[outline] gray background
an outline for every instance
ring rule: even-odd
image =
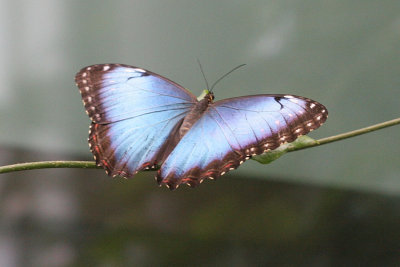
[[[323,103],[329,110],[328,122],[309,136],[317,139],[356,129],[399,117],[400,79],[400,1],[345,0],[307,1],[170,1],[64,1],[42,0],[38,1],[0,1],[0,165],[32,160],[92,159],[86,140],[89,121],[84,111],[78,90],[74,84],[74,75],[84,66],[100,63],[125,63],[154,71],[190,89],[197,96],[205,86],[195,58],[199,58],[211,83],[231,68],[243,63],[247,65],[223,80],[215,90],[217,99],[251,94],[270,93],[286,93],[306,96]],[[223,213],[255,194],[248,186],[263,188],[275,189],[282,194],[278,206],[269,198],[262,210],[276,210],[275,216],[284,216],[288,210],[284,204],[289,193],[295,206],[298,196],[304,206],[325,204],[331,193],[337,201],[345,194],[352,200],[366,198],[366,206],[353,204],[350,214],[375,213],[387,201],[398,207],[397,197],[400,193],[400,127],[396,126],[359,137],[289,154],[269,165],[263,165],[250,161],[214,183],[207,183],[197,189],[177,191],[172,194],[158,189],[148,172],[128,181],[111,180],[100,170],[47,170],[1,175],[0,186],[3,197],[3,229],[0,235],[0,249],[6,246],[8,252],[2,263],[43,263],[38,259],[47,259],[58,267],[65,262],[53,259],[59,250],[68,263],[92,263],[84,260],[90,253],[79,256],[78,237],[66,244],[40,241],[56,250],[45,257],[35,250],[37,240],[31,236],[31,246],[20,248],[21,236],[41,233],[11,226],[28,216],[28,222],[44,220],[46,225],[62,225],[61,235],[69,235],[68,226],[76,232],[85,231],[74,224],[102,224],[107,217],[110,224],[129,228],[133,221],[127,217],[110,219],[107,213],[137,198],[138,190],[145,196],[158,196],[144,204],[143,210],[156,209],[155,215],[129,215],[148,216],[159,224],[176,222],[163,213],[173,198],[195,195],[206,197],[209,190],[222,197],[227,190],[232,201],[221,206]],[[108,259],[100,263],[139,263],[137,256],[146,264],[152,258],[147,250],[134,245],[124,249],[119,259],[124,259],[127,254],[136,256],[120,262]],[[86,216],[103,204],[100,199],[117,199],[102,216]],[[339,258],[333,253],[306,262],[324,266]],[[239,218],[253,206],[249,204],[242,209],[232,220]],[[205,223],[214,223],[215,216],[203,217]],[[274,240],[284,240],[278,233],[276,239],[266,241],[273,247]],[[244,256],[233,263],[249,263]],[[227,255],[238,255],[234,245]],[[93,255],[104,255],[104,251],[96,248]],[[62,240],[58,231],[49,234]],[[220,214],[216,208],[213,213],[208,211],[203,214]],[[236,188],[242,188],[248,195],[240,193]],[[248,238],[254,241],[262,233]],[[212,263],[230,263],[221,259]],[[382,197],[378,202],[371,201],[377,196]],[[239,194],[239,200],[233,200],[235,194]],[[321,215],[318,209],[312,217]],[[197,208],[203,207],[193,199]],[[307,218],[307,210],[300,217]],[[388,212],[397,218],[398,213]],[[230,222],[223,220],[222,227]],[[270,237],[277,233],[271,230]],[[205,238],[201,230],[198,235]]]

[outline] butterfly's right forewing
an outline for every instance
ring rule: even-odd
[[[89,136],[89,145],[98,165],[103,166],[109,175],[118,175],[126,177],[132,176],[138,171],[157,164],[156,160],[161,157],[162,149],[185,116],[197,101],[195,96],[177,84],[156,74],[139,68],[118,64],[102,64],[87,67],[81,70],[76,76],[76,82],[81,94],[86,111],[92,121]]]

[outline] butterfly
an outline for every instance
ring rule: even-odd
[[[230,98],[214,102],[213,90],[205,90],[205,96],[199,100],[191,92],[169,79],[144,69],[122,64],[100,64],[85,67],[76,74],[75,81],[80,91],[85,109],[91,121],[88,142],[97,165],[103,167],[108,175],[115,176],[130,177],[142,170],[159,167],[155,178],[160,185],[164,184],[172,190],[185,183],[193,187],[207,179],[215,179],[236,168],[251,157],[277,148],[282,144],[293,141],[298,137],[316,129],[324,123],[328,115],[327,109],[321,104],[313,100],[299,96],[279,94],[263,94]]]

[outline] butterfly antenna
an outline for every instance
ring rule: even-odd
[[[207,90],[210,91],[209,85],[204,72],[201,64],[199,59],[197,57],[197,61],[199,66],[204,79],[206,84]]]
[[[234,71],[246,65],[247,64],[242,64],[234,68],[225,74],[221,77],[215,82],[214,83],[211,87],[210,91],[212,91],[216,84],[222,80],[224,78],[230,74]]]

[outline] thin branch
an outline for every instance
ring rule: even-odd
[[[400,124],[400,118],[397,118],[392,120],[370,126],[356,130],[341,134],[316,140],[317,142],[310,144],[300,148],[294,149],[289,149],[288,152],[296,151],[299,150],[312,147],[326,144],[337,141],[342,140],[360,135],[368,133],[385,128],[399,124]]]
[[[35,169],[56,168],[102,168],[97,166],[96,166],[95,162],[91,161],[44,161],[42,162],[34,162],[24,163],[2,166],[0,168],[0,174],[18,171],[31,170]],[[291,152],[303,149],[326,144],[353,137],[395,125],[400,124],[400,118],[399,118],[377,124],[367,127],[360,129],[337,135],[320,139],[313,143],[308,144],[300,148],[288,148],[287,152]]]
[[[31,170],[35,169],[56,168],[101,168],[97,166],[96,166],[95,162],[91,161],[43,161],[41,162],[35,162],[21,163],[3,166],[0,167],[0,174],[18,171]]]

